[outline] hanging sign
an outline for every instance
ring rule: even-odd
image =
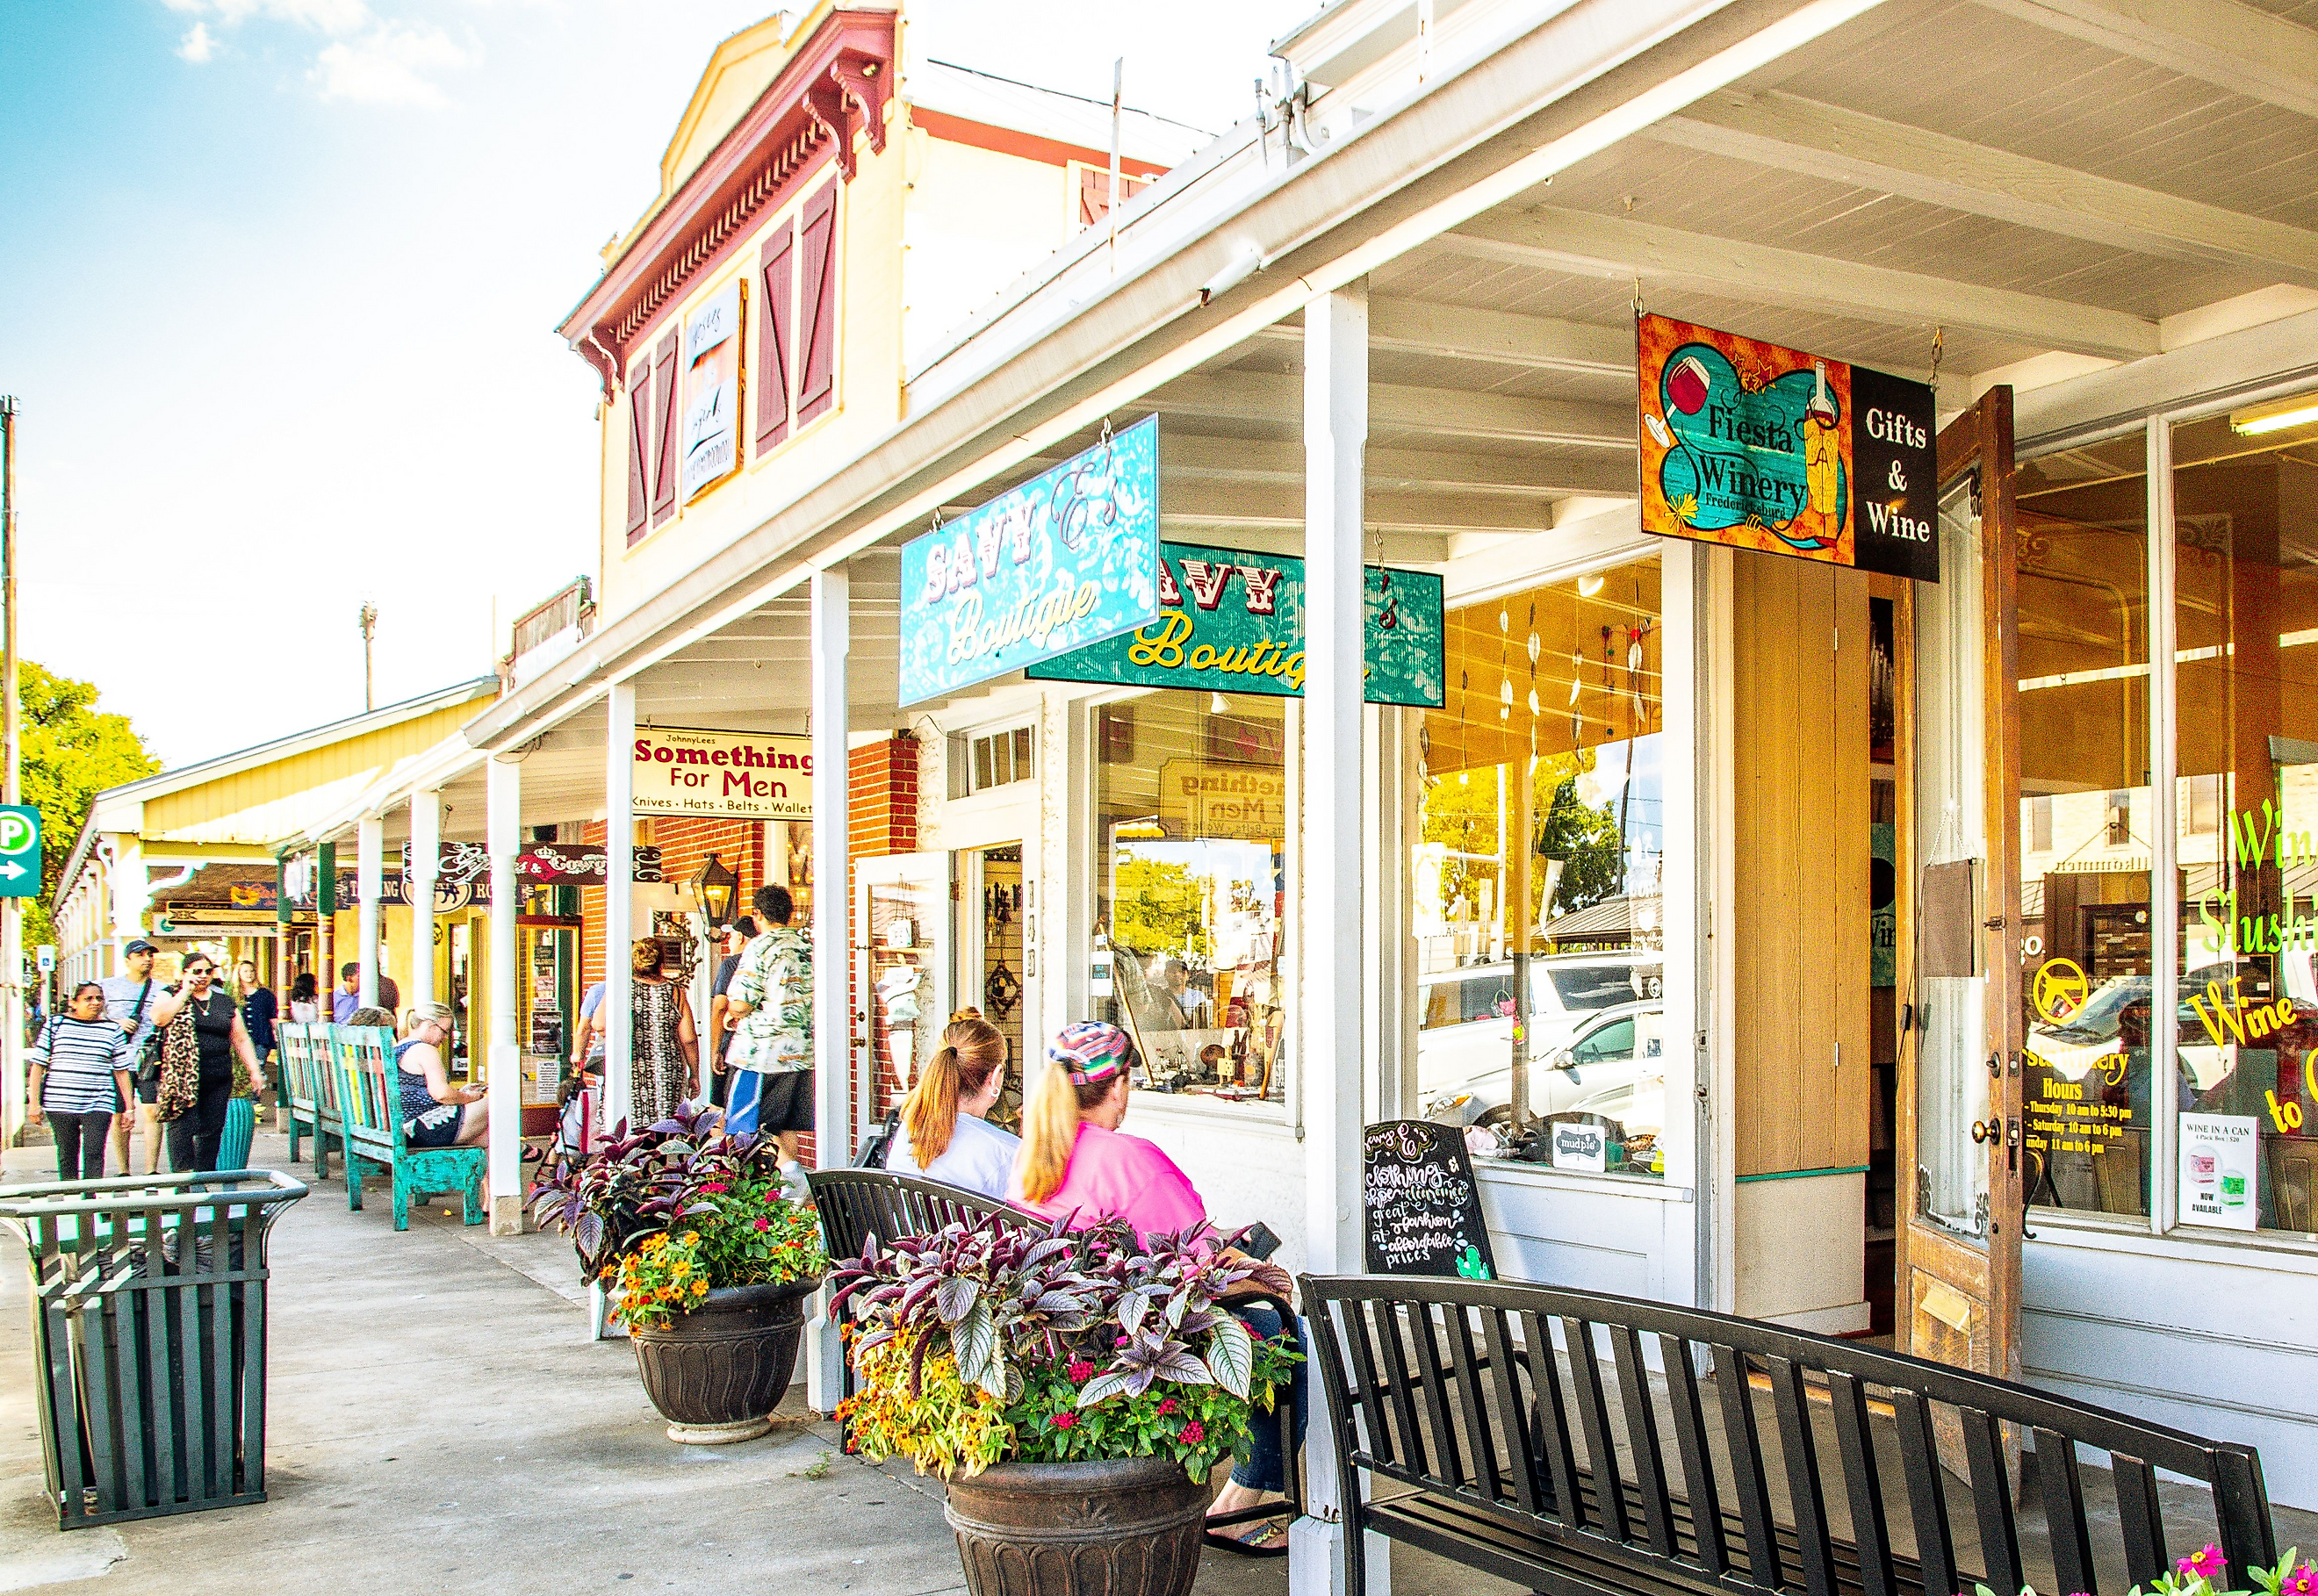
[[[1366,1269],[1370,1273],[1495,1279],[1494,1260],[1472,1165],[1460,1129],[1425,1121],[1400,1120],[1370,1125],[1364,1131],[1363,1191]]]
[[[1938,579],[1936,412],[1930,388],[1866,368],[1655,315],[1645,315],[1638,328],[1640,507],[1643,529],[1654,533],[1774,552],[1925,581]]]
[[[1075,457],[905,545],[902,557],[899,703],[907,705],[1023,668],[1152,623],[1160,613],[1156,420],[1148,417]]]
[[[812,816],[812,740],[804,736],[687,728],[639,727],[633,742],[633,810],[639,814],[678,814],[764,820],[809,820]]]
[[[606,878],[606,848],[601,844],[535,843],[516,856],[515,872],[519,882],[539,885],[562,884],[602,886]],[[661,854],[657,846],[637,845],[633,849],[631,880],[636,883],[658,883],[663,881]]]
[[[1035,678],[1299,697],[1305,672],[1305,577],[1302,559],[1163,542],[1160,549],[1159,613],[1150,625],[1029,668],[1024,674]],[[1443,703],[1443,580],[1428,573],[1370,567],[1364,569],[1364,698],[1372,703],[1439,708]]]
[[[742,282],[737,278],[686,318],[684,331],[686,408],[683,418],[683,491],[687,502],[736,471],[740,462],[737,420],[741,407]]]

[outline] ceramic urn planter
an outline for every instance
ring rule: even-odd
[[[668,1424],[669,1439],[687,1444],[724,1444],[756,1439],[771,1430],[770,1412],[778,1405],[792,1379],[803,1332],[804,1304],[820,1285],[818,1278],[778,1284],[713,1289],[690,1311],[675,1315],[665,1327],[633,1326],[631,1337],[645,1391]]]
[[[948,1484],[946,1516],[954,1530],[971,1596],[1187,1596],[1199,1569],[1208,1490],[1193,1483],[1172,1459],[1137,1458],[1065,1463],[1003,1463]]]

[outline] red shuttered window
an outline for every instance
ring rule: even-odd
[[[798,342],[796,417],[805,423],[831,407],[834,397],[834,348],[836,335],[836,256],[834,228],[838,185],[832,182],[806,202],[802,219],[800,290],[797,319]]]
[[[786,440],[790,428],[792,381],[791,353],[794,346],[794,291],[795,229],[793,222],[785,222],[765,244],[760,256],[759,339],[756,390],[757,409],[754,449],[759,457]]]
[[[627,388],[629,400],[627,481],[628,489],[625,537],[631,546],[649,530],[650,486],[654,475],[654,444],[658,435],[654,427],[651,403],[651,366],[649,361],[640,361],[630,372]]]
[[[680,447],[677,399],[678,368],[680,332],[672,330],[660,343],[653,357],[655,418],[658,424],[651,502],[652,523],[656,527],[675,514],[677,507]]]

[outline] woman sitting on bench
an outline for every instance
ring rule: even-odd
[[[890,1171],[924,1177],[1003,1200],[1020,1143],[1019,1138],[986,1121],[1007,1082],[1008,1045],[1005,1036],[975,1009],[958,1010],[943,1034],[942,1043],[906,1098],[885,1163]]]
[[[1024,1137],[1008,1200],[1051,1218],[1074,1214],[1074,1227],[1113,1217],[1126,1220],[1140,1237],[1184,1231],[1210,1223],[1204,1203],[1180,1168],[1156,1144],[1118,1130],[1127,1111],[1138,1055],[1130,1039],[1118,1027],[1097,1021],[1068,1026],[1047,1050],[1046,1062],[1029,1085],[1024,1107]],[[1210,1518],[1256,1505],[1268,1494],[1285,1491],[1286,1467],[1277,1423],[1253,1423],[1251,1452],[1211,1504]],[[1284,1527],[1275,1520],[1261,1521],[1244,1536],[1209,1529],[1207,1543],[1242,1556],[1278,1558],[1288,1551]],[[1289,1298],[1293,1286],[1283,1269],[1234,1251],[1226,1254],[1255,1272],[1245,1287]],[[1259,1338],[1296,1331],[1268,1304],[1247,1303],[1232,1309]],[[1304,1365],[1299,1360],[1287,1386],[1297,1446],[1301,1447],[1306,1424]]]
[[[454,1032],[453,1012],[445,1003],[431,1002],[414,1006],[410,1012],[411,1034],[395,1046],[406,1143],[412,1150],[481,1144],[487,1134],[489,1107],[484,1085],[452,1086],[442,1052],[451,1043]],[[383,1017],[378,1023],[391,1025],[391,1016],[384,1010],[357,1011],[353,1023],[363,1023],[364,1014],[378,1013]]]

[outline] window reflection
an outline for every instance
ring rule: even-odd
[[[1665,1116],[1661,899],[1663,725],[1658,564],[1654,559],[1454,609],[1446,617],[1448,695],[1442,709],[1424,713],[1418,741],[1421,829],[1413,861],[1420,1093],[1428,1116],[1486,1127],[1484,1151],[1577,1170],[1662,1177]]]

